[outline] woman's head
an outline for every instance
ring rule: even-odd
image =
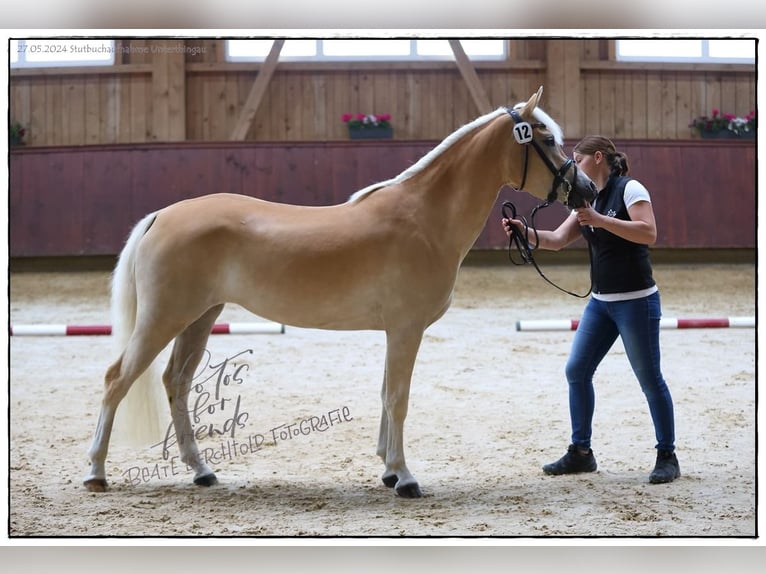
[[[587,175],[593,178],[595,174],[588,173],[588,170],[608,169],[609,174],[621,175],[627,175],[629,171],[628,159],[624,153],[617,151],[612,141],[605,137],[596,135],[593,135],[584,137],[574,148],[573,153],[575,161],[579,165],[585,160],[587,164],[582,166]],[[590,157],[594,161],[587,161]]]

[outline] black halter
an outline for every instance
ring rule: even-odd
[[[569,196],[572,190],[572,183],[568,182],[564,177],[571,167],[574,171],[573,182],[576,175],[576,166],[571,158],[567,159],[558,170],[543,151],[538,141],[534,139],[532,132],[535,127],[539,127],[546,128],[545,124],[540,123],[528,124],[515,109],[507,109],[515,123],[514,131],[518,142],[525,142],[525,150],[524,169],[522,177],[522,181],[517,191],[522,191],[526,181],[529,157],[529,143],[533,147],[554,177],[551,190],[547,197],[546,206],[553,202],[557,199],[559,186],[563,184],[567,187],[564,198],[564,203],[569,204]]]
[[[569,198],[573,185],[563,177],[573,167],[573,182],[576,177],[576,166],[571,158],[564,162],[561,167],[557,169],[543,151],[539,144],[534,138],[532,133],[535,127],[546,128],[545,124],[539,123],[530,124],[524,121],[520,114],[514,109],[507,109],[515,123],[514,134],[518,142],[524,144],[525,150],[524,169],[520,186],[516,191],[522,191],[526,180],[529,156],[529,143],[533,147],[554,177],[551,190],[543,203],[538,205],[531,211],[529,224],[524,216],[518,217],[513,202],[507,201],[502,204],[502,212],[504,219],[519,219],[523,223],[525,230],[523,234],[512,224],[511,229],[508,248],[509,260],[515,265],[532,264],[543,279],[558,290],[579,298],[585,298],[592,292],[592,285],[586,294],[582,295],[563,289],[548,279],[539,267],[534,258],[532,252],[539,246],[539,237],[535,223],[537,212],[541,209],[549,206],[557,200],[559,186],[563,184],[567,187],[563,202],[570,207]],[[521,257],[521,263],[513,259],[513,248],[514,244]],[[530,242],[529,233],[530,227],[534,235],[534,244]]]

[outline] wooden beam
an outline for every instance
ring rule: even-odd
[[[186,114],[185,99],[186,95],[185,78],[185,54],[183,49],[178,49],[183,47],[183,40],[156,40],[153,45],[155,50],[152,55],[152,139],[159,141],[182,141],[186,139]]]
[[[340,71],[361,72],[421,72],[453,70],[456,64],[451,61],[428,60],[422,61],[383,61],[280,61],[280,70],[294,72],[331,72],[336,73]],[[489,60],[472,62],[473,68],[478,71],[497,72],[516,72],[523,73],[527,71],[543,72],[545,68],[545,62],[541,60]],[[250,62],[187,62],[187,73],[201,74],[208,73],[249,72],[262,67],[262,63],[255,65]],[[88,73],[89,68],[80,67],[81,73]],[[18,70],[14,68],[11,72],[11,76],[16,75]],[[55,68],[52,70],[62,70],[62,68]],[[37,75],[33,73],[24,75]],[[755,69],[751,66],[751,72]]]
[[[284,39],[276,39],[263,65],[258,74],[233,130],[230,136],[230,140],[241,141],[245,139],[251,127],[258,108],[265,94],[269,83],[278,62],[279,56],[284,43]]]
[[[492,111],[492,106],[474,68],[462,47],[459,40],[450,39],[449,43],[455,56],[457,65],[473,99],[480,113],[485,114]]]
[[[542,107],[558,120],[568,138],[579,138],[584,135],[583,96],[583,89],[581,73],[581,60],[582,40],[576,39],[551,39],[546,42],[546,55],[547,67],[545,77],[545,88]]]
[[[19,77],[68,76],[107,75],[151,74],[153,70],[152,64],[116,64],[107,66],[77,66],[49,67],[14,68],[9,71],[9,78]]]

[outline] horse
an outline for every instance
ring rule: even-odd
[[[123,351],[105,373],[103,396],[89,455],[90,470],[83,482],[88,491],[102,492],[107,489],[105,462],[117,407],[139,377],[146,378],[159,354],[173,341],[170,357],[162,377],[182,461],[194,471],[193,483],[206,487],[217,483],[217,476],[200,456],[187,406],[192,377],[203,355],[211,329],[226,303],[235,303],[263,318],[298,327],[337,330],[384,330],[387,351],[381,392],[382,410],[376,452],[385,465],[381,482],[403,498],[418,498],[424,494],[405,462],[403,427],[407,413],[412,372],[425,329],[448,311],[460,265],[479,235],[504,184],[575,208],[594,198],[594,184],[564,155],[562,129],[539,107],[543,86],[527,100],[511,108],[501,107],[459,128],[400,175],[357,191],[344,203],[326,206],[289,205],[236,194],[212,194],[180,201],[143,217],[133,228],[118,258],[112,280],[113,331]],[[143,383],[134,390],[151,388]]]

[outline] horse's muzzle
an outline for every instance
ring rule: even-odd
[[[575,175],[575,179],[572,186],[572,189],[568,195],[566,202],[567,207],[574,209],[585,206],[587,203],[591,203],[595,197],[597,192],[595,184],[586,176],[582,172],[578,170]]]

